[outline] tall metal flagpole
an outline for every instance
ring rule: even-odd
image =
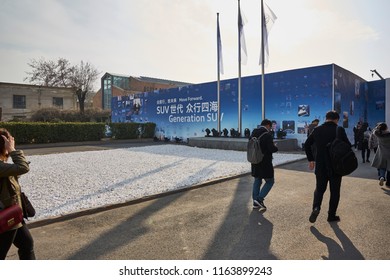
[[[241,39],[242,25],[243,25],[242,20],[240,8],[240,0],[238,0],[238,132],[240,136],[241,134],[242,115],[241,110]]]
[[[220,57],[221,59],[220,46],[221,41],[220,43],[221,38],[220,38],[219,19],[219,13],[217,13],[217,103],[218,107],[217,114],[217,129],[218,133],[221,133],[221,127],[220,118],[221,114],[220,109],[220,74],[221,68],[220,70],[221,65],[219,64],[221,64]]]
[[[261,33],[262,37],[261,42],[261,48],[262,68],[262,74],[261,84],[262,104],[262,120],[266,119],[265,118],[265,98],[264,83],[265,85],[264,79],[264,75],[265,73],[264,68],[265,62],[264,51],[265,53],[264,46],[264,36],[267,34],[264,34],[265,22],[264,8],[263,4],[263,0],[261,0]]]

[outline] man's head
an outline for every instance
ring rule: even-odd
[[[333,110],[326,112],[326,121],[331,121],[337,124],[340,118],[339,114],[335,111]]]
[[[261,123],[262,124],[260,125],[265,127],[269,130],[272,126],[272,122],[268,119],[264,119]]]
[[[312,124],[318,125],[320,121],[318,120],[320,119],[314,119],[312,122]]]

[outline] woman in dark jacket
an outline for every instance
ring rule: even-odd
[[[260,146],[262,151],[264,155],[263,160],[258,164],[251,164],[251,173],[254,178],[252,197],[253,199],[253,208],[255,209],[266,210],[266,206],[264,204],[264,200],[274,184],[274,169],[272,161],[272,153],[278,152],[278,148],[275,145],[273,141],[273,137],[270,133],[272,123],[269,119],[264,119],[261,124],[261,127],[253,130],[251,137],[259,137],[264,134],[260,140]],[[265,183],[261,189],[261,185],[264,178]]]
[[[6,129],[0,128],[0,210],[9,206],[16,202],[22,207],[21,200],[21,190],[18,181],[18,176],[27,173],[29,170],[29,166],[24,156],[23,152],[19,150],[15,150],[15,140]],[[19,258],[22,260],[34,260],[35,256],[33,246],[33,239],[25,223],[23,222],[14,226],[11,230],[0,233],[0,260],[5,259],[12,244],[14,244],[18,249]],[[12,163],[8,163],[7,161],[10,156],[12,159]],[[11,190],[14,192],[11,194]]]

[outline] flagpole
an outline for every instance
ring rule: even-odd
[[[265,85],[264,78],[265,71],[264,68],[265,63],[264,46],[264,39],[265,33],[264,35],[265,21],[264,11],[263,0],[261,0],[261,33],[262,37],[261,44],[261,48],[262,68],[261,83],[262,109],[262,120],[266,119],[265,118],[265,98],[264,83]]]
[[[242,26],[242,20],[240,8],[240,0],[238,0],[238,11],[239,15],[238,34],[238,133],[241,137],[241,126],[242,122],[241,109],[241,41],[240,20]]]
[[[221,58],[219,42],[220,38],[219,21],[219,13],[217,13],[217,102],[218,106],[217,115],[217,130],[219,134],[221,133],[221,129],[220,116],[221,115],[220,108],[220,70],[221,72],[220,65],[220,58]]]

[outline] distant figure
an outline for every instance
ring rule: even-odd
[[[260,146],[262,151],[264,155],[263,159],[260,163],[256,164],[251,164],[251,174],[254,178],[253,188],[252,192],[253,204],[253,209],[259,209],[263,211],[267,209],[264,203],[265,198],[273,186],[274,184],[274,169],[272,161],[272,153],[278,152],[278,148],[275,145],[273,141],[272,135],[270,133],[272,124],[270,120],[264,119],[261,123],[260,128],[257,128],[252,131],[251,137],[258,137],[265,133],[266,133],[260,140]],[[264,178],[265,183],[261,189],[261,185]]]
[[[377,151],[378,147],[378,140],[376,135],[372,132],[370,136],[368,146],[369,144],[369,149],[372,149],[374,152],[374,156]],[[378,174],[378,178],[380,178],[380,171],[381,170],[377,169]]]
[[[272,125],[271,129],[272,133],[274,139],[277,138],[277,122],[274,120],[272,120]]]
[[[319,123],[319,119],[314,119],[311,123],[308,128],[307,137],[311,136],[310,135],[318,125]],[[317,153],[316,144],[314,143],[311,148],[313,153],[314,158],[315,158]],[[304,148],[304,145],[303,146]]]
[[[309,137],[309,136],[318,125],[320,121],[318,120],[320,119],[314,119],[311,123],[308,128],[307,137]]]
[[[385,122],[380,123],[374,128],[373,133],[378,139],[378,148],[376,152],[372,162],[372,166],[379,169],[379,186],[383,186],[385,179],[386,178],[386,186],[390,188],[390,133],[388,127]],[[387,172],[387,179],[386,177]]]
[[[368,163],[370,162],[369,157],[370,159],[370,153],[369,140],[372,133],[371,134],[371,129],[369,128],[368,123],[364,123],[362,126],[362,130],[363,132],[361,144],[362,152],[362,161],[363,163],[368,162]]]
[[[354,146],[356,152],[358,145],[358,136],[361,128],[361,124],[360,120],[354,128],[353,127],[354,138],[354,142],[353,146]]]

